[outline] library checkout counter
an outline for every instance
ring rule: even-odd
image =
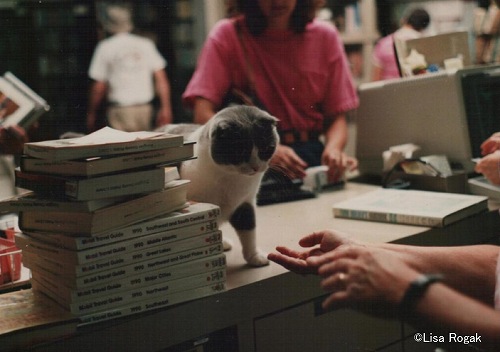
[[[233,239],[234,248],[227,253],[227,291],[219,294],[170,307],[79,328],[75,335],[47,344],[34,347],[36,351],[220,351],[238,352],[257,351],[287,352],[312,350],[316,352],[325,351],[401,351],[401,326],[400,321],[379,319],[348,309],[324,312],[319,308],[326,294],[319,286],[319,278],[313,275],[305,276],[292,273],[273,263],[263,268],[252,268],[246,265],[240,252],[239,242],[232,228],[227,224],[222,226],[224,236]],[[371,242],[393,242],[420,245],[462,245],[495,242],[500,231],[500,217],[497,211],[486,212],[466,219],[443,228],[432,228],[333,218],[331,204],[375,189],[371,185],[348,182],[344,189],[321,193],[318,198],[258,207],[258,245],[267,252],[273,251],[276,245],[285,245],[297,249],[299,238],[316,230],[332,228],[348,233],[354,238]],[[415,331],[406,326],[406,351],[416,351],[435,350],[428,344],[415,344],[412,336]]]

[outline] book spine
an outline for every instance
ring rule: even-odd
[[[88,235],[100,233],[122,227],[131,225],[137,222],[153,218],[182,208],[186,206],[187,198],[187,185],[189,181],[183,180],[179,180],[179,182],[173,181],[176,185],[159,192],[150,193],[142,197],[136,198],[130,201],[121,203],[89,213],[72,213],[70,217],[66,212],[55,212],[23,211],[19,213],[19,227],[23,232],[36,231],[52,231],[60,233],[72,233],[76,235],[84,234]]]
[[[116,242],[81,251],[74,251],[55,246],[48,243],[39,241],[23,234],[17,234],[19,248],[30,247],[37,250],[38,254],[44,256],[49,256],[56,255],[59,260],[82,264],[106,259],[123,252],[131,252],[141,249],[145,249],[178,241],[201,235],[205,233],[216,231],[218,227],[216,221],[204,224],[187,226],[170,231],[160,232],[145,236],[136,237],[128,240]]]
[[[87,157],[102,156],[118,154],[122,154],[140,152],[154,150],[173,147],[178,147],[183,145],[183,137],[179,135],[165,135],[165,138],[160,138],[138,139],[131,141],[120,143],[93,144],[81,145],[74,145],[68,146],[70,141],[65,141],[65,144],[59,144],[55,141],[47,141],[53,143],[44,143],[40,142],[30,143],[25,143],[24,148],[24,154],[34,157],[43,159],[60,160],[82,159]]]
[[[68,287],[76,289],[84,288],[103,283],[124,278],[128,276],[135,275],[153,270],[158,270],[167,266],[181,264],[195,259],[204,258],[208,256],[222,253],[224,246],[220,243],[216,243],[208,246],[200,246],[196,248],[191,248],[177,253],[155,256],[145,261],[121,265],[121,259],[112,259],[106,262],[85,266],[74,266],[75,274],[69,273],[62,274],[55,268],[50,266],[49,261],[27,252],[26,253],[27,261],[30,269],[34,271],[42,271],[55,280],[53,281],[62,283]],[[104,267],[107,270],[100,270]]]
[[[86,179],[72,180],[65,181],[65,195],[73,199],[82,201],[87,200],[98,199],[128,195],[158,191],[162,190],[165,185],[166,174],[163,168],[148,170],[137,172],[130,172],[113,175]]]
[[[65,180],[61,178],[54,177],[43,175],[30,174],[15,170],[15,186],[20,188],[33,191],[36,195],[42,195],[48,198],[54,198],[63,199],[65,196]]]
[[[76,212],[90,212],[109,206],[113,205],[125,200],[125,197],[118,197],[94,200],[86,201],[62,201],[55,199],[51,199],[27,197],[20,197],[7,202],[6,206],[10,212],[17,212],[33,210],[34,211],[46,211],[48,212],[53,211]]]
[[[98,266],[69,266],[59,262],[42,257],[30,252],[23,252],[23,262],[24,266],[34,271],[44,272],[45,276],[53,279],[53,281],[71,288],[81,288],[108,282],[111,280],[118,280],[130,276],[141,274],[150,271],[162,269],[169,266],[181,264],[193,260],[202,259],[212,255],[216,255],[223,252],[223,246],[220,242],[215,244],[191,249],[177,253],[169,254],[139,263],[134,263],[118,267],[103,270]]]
[[[57,161],[33,158],[24,156],[20,158],[20,171],[28,173],[38,173],[62,175],[71,176],[90,176],[89,171],[87,168],[87,163],[83,161],[65,160]]]
[[[48,275],[44,275],[44,270],[35,270],[32,278],[39,281],[48,288],[56,292],[66,303],[77,303],[97,297],[124,291],[134,288],[143,286],[156,284],[161,282],[174,280],[193,275],[226,268],[226,256],[222,253],[207,256],[209,257],[189,261],[182,264],[170,265],[153,270],[127,276],[118,280],[113,280],[97,284],[87,288],[79,289],[72,289],[66,286],[59,281],[54,281],[54,276]]]
[[[122,317],[151,310],[169,306],[188,301],[205,297],[226,291],[225,282],[220,282],[215,284],[201,287],[190,290],[177,292],[172,294],[142,301],[130,305],[126,305],[118,308],[90,314],[84,314],[80,316],[80,326],[91,324]]]
[[[220,213],[220,209],[215,207],[197,214],[187,214],[177,213],[174,217],[169,215],[113,231],[100,235],[92,237],[74,237],[65,235],[39,232],[27,232],[25,234],[36,240],[50,244],[57,247],[65,248],[71,250],[85,250],[99,246],[106,245],[120,241],[123,241],[140,236],[145,236],[160,232],[165,232],[175,230],[184,227],[198,226],[207,230],[217,230],[217,219]]]
[[[122,265],[147,259],[160,254],[173,253],[192,248],[200,247],[205,245],[219,243],[222,239],[221,230],[208,233],[199,235],[176,241],[167,241],[163,243],[154,243],[145,247],[134,248],[133,244],[120,242],[115,246],[103,248],[97,247],[97,251],[93,251],[92,256],[87,256],[81,252],[66,250],[45,244],[38,241],[28,239],[27,236],[20,234],[15,234],[15,241],[17,246],[24,251],[33,253],[41,257],[50,258],[57,258],[58,261],[67,265],[95,266],[99,266],[103,263],[109,263],[110,259]],[[136,243],[144,243],[141,240]]]
[[[60,301],[61,297],[58,294],[57,290],[53,291],[45,287],[39,287],[43,292],[57,300],[67,309],[72,313],[78,315],[92,313],[134,303],[138,301],[148,300],[174,293],[184,291],[184,292],[211,284],[215,284],[226,281],[226,274],[224,269],[221,269],[213,271],[194,275],[178,279],[145,286],[138,287],[133,289],[92,298],[84,301],[71,303],[68,305]]]
[[[194,152],[193,143],[187,143],[182,146],[156,150],[139,153],[127,154],[119,157],[103,158],[97,158],[94,160],[67,160],[57,161],[24,157],[20,159],[20,167],[22,171],[64,175],[71,176],[81,176],[90,177],[123,170],[130,170],[148,166],[178,162],[194,157]]]
[[[442,227],[442,220],[438,218],[425,217],[421,216],[397,214],[391,213],[368,211],[364,211],[334,208],[334,216],[337,217],[361,220],[401,224],[432,227]]]

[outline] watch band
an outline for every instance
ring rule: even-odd
[[[403,317],[407,316],[414,308],[419,299],[422,297],[430,285],[437,282],[442,281],[443,276],[439,274],[423,274],[413,281],[411,282],[402,299],[400,303],[400,310]]]

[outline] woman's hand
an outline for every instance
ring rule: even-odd
[[[17,155],[22,154],[24,145],[24,143],[28,142],[28,136],[25,130],[21,126],[14,125],[6,128],[0,127],[0,152],[4,154],[12,154]]]
[[[301,159],[295,152],[292,148],[281,144],[279,144],[276,149],[275,153],[271,159],[270,163],[271,167],[278,170],[282,172],[286,175],[291,179],[303,179],[306,175],[305,171],[308,166],[306,162]]]
[[[300,246],[307,249],[303,251],[299,251],[293,250],[287,247],[281,246],[276,247],[277,253],[271,253],[268,255],[268,259],[281,265],[291,271],[303,274],[313,274],[317,273],[318,266],[323,262],[319,261],[314,261],[313,257],[316,258],[335,249],[340,246],[355,243],[355,242],[347,237],[347,236],[335,231],[329,230],[324,230],[326,231],[315,232],[304,237],[299,242]]]
[[[394,252],[374,246],[363,246],[354,244],[352,245],[342,246],[318,258],[311,258],[306,262],[322,262],[318,269],[318,274],[323,277],[321,284],[322,288],[331,293],[322,304],[324,308],[356,307],[369,310],[373,314],[392,315],[401,301],[411,281],[415,280],[420,274],[405,264]]]
[[[484,175],[491,183],[495,184],[500,185],[500,150],[498,150],[485,156],[477,163],[475,167],[475,171]]]
[[[500,132],[497,132],[493,134],[486,140],[481,144],[481,151],[482,155],[487,155],[493,153],[498,150],[500,150]]]
[[[346,170],[353,171],[358,167],[358,161],[354,158],[347,155],[344,152],[337,149],[332,149],[330,150],[325,148],[322,157],[322,164],[328,166],[328,183],[334,183],[339,182],[344,176]]]

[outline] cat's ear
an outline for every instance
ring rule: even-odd
[[[212,130],[211,131],[211,137],[214,138],[222,138],[226,137],[231,133],[232,127],[231,123],[229,121],[219,120],[217,124],[213,126]]]
[[[277,124],[279,120],[275,117],[264,111],[263,110],[264,114],[262,114],[258,120],[258,124],[261,126],[265,127],[267,125],[273,126],[277,126]]]
[[[263,115],[264,119],[271,123],[272,125],[276,126],[279,121],[279,119],[270,114],[266,111],[263,111],[264,114]]]

